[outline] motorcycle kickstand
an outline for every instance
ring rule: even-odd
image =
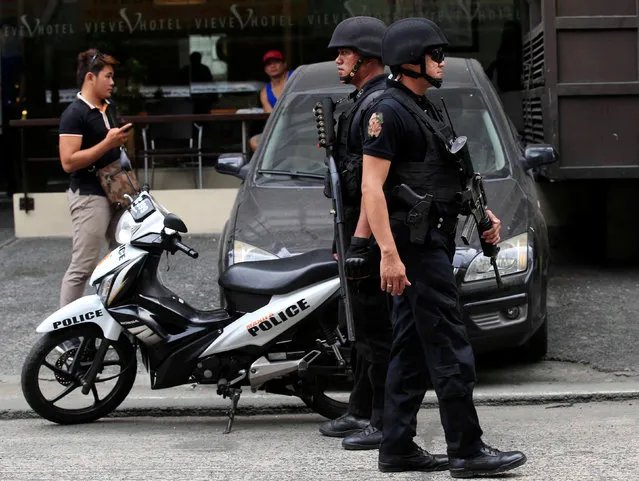
[[[232,427],[234,420],[234,418],[238,403],[242,392],[242,388],[229,388],[229,396],[231,400],[231,407],[227,412],[228,422],[224,434],[227,434],[231,432]]]
[[[231,388],[230,386],[240,381],[246,377],[246,370],[240,370],[238,377],[229,382],[224,379],[219,379],[217,391],[223,398],[229,397],[231,401],[231,405],[226,414],[228,418],[228,422],[224,434],[230,433],[231,431],[237,406],[242,392],[242,388]]]

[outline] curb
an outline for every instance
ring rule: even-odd
[[[474,395],[475,406],[549,405],[545,409],[570,407],[574,404],[597,402],[621,402],[639,399],[639,390],[627,390],[623,391],[569,392],[506,395],[482,394]],[[193,406],[133,406],[121,407],[104,417],[111,418],[144,417],[226,417],[228,407],[195,405]],[[278,404],[262,405],[250,404],[242,406],[241,401],[236,411],[236,416],[250,416],[304,414],[314,414],[314,411],[304,405],[284,405]],[[17,408],[15,409],[0,409],[0,420],[41,419],[32,409]],[[422,403],[421,408],[432,409],[438,406],[436,396],[432,395]]]

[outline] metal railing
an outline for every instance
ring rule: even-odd
[[[248,122],[266,120],[270,114],[262,113],[211,113],[209,114],[177,114],[122,116],[122,120],[127,123],[131,123],[135,126],[147,126],[151,124],[181,122],[187,122],[200,124],[214,122],[241,122],[241,135],[242,155],[248,160],[250,152],[248,142]],[[43,118],[39,119],[11,120],[8,126],[19,129],[20,145],[20,152],[19,159],[23,196],[20,200],[19,208],[27,212],[34,209],[33,198],[29,197],[29,189],[27,164],[39,162],[59,162],[59,156],[43,157],[28,157],[26,150],[26,130],[30,128],[43,127],[55,127],[59,125],[59,118]],[[144,149],[138,148],[138,137],[137,134],[134,138],[135,146],[135,159],[138,160],[144,157]],[[220,152],[201,152],[201,157],[214,158],[219,156]],[[184,154],[184,157],[192,157],[194,154]],[[169,154],[175,156],[180,154]],[[158,157],[163,156],[159,153]]]

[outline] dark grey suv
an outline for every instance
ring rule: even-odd
[[[465,319],[472,342],[477,352],[516,347],[529,359],[540,359],[547,351],[547,323],[546,300],[549,250],[546,224],[541,212],[533,174],[534,167],[555,161],[555,151],[548,145],[523,146],[504,112],[496,93],[477,60],[447,58],[444,87],[428,90],[434,103],[444,97],[457,134],[467,136],[475,168],[484,176],[489,207],[502,221],[500,252],[497,261],[504,284],[503,290],[497,287],[489,260],[482,255],[476,232],[468,247],[458,239],[454,263]],[[221,158],[217,167],[219,172],[241,177],[243,181],[224,231],[220,248],[220,272],[233,263],[294,255],[314,249],[331,247],[333,232],[330,200],[324,197],[322,180],[326,169],[324,151],[317,147],[317,135],[312,110],[317,100],[327,95],[337,99],[346,96],[353,88],[339,84],[334,63],[324,62],[298,67],[290,79],[266,125],[260,146],[250,162],[245,166],[239,157]]]

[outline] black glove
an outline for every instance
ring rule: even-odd
[[[353,279],[360,279],[370,277],[371,273],[372,273],[370,245],[370,239],[352,236],[350,245],[345,254],[345,271],[348,278]]]

